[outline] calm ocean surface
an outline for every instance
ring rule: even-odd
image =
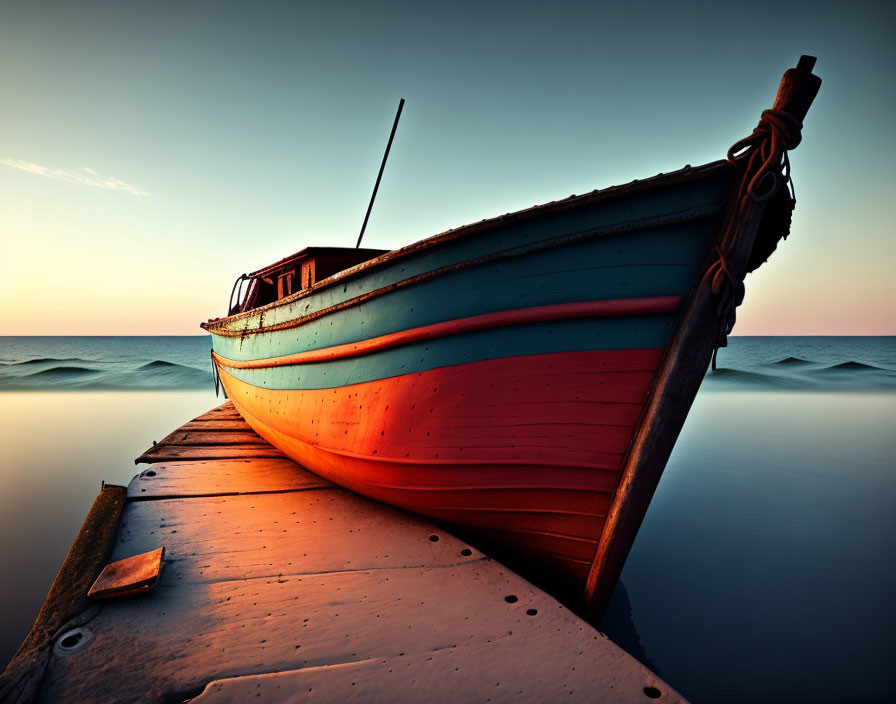
[[[628,561],[602,629],[694,702],[880,702],[893,700],[890,671],[896,652],[896,460],[896,338],[735,338],[719,354],[719,371],[709,374],[692,409]],[[0,668],[11,657],[28,630],[102,481],[126,484],[137,471],[132,458],[185,421],[215,405],[207,337],[0,338],[0,439],[4,450],[0,476]]]

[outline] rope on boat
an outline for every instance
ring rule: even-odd
[[[705,275],[717,300],[717,313],[723,324],[711,364],[715,370],[718,349],[727,345],[727,339],[736,321],[736,309],[743,301],[745,290],[741,273],[732,270],[728,257],[736,243],[740,223],[747,219],[752,208],[765,203],[765,211],[748,259],[745,273],[753,271],[768,259],[780,240],[789,234],[792,212],[796,203],[790,173],[790,165],[787,152],[800,144],[802,123],[785,110],[768,109],[762,113],[759,123],[751,134],[735,143],[728,151],[727,158],[730,163],[744,166],[744,174],[734,213],[716,247],[717,258]],[[780,188],[785,182],[788,188]]]
[[[211,364],[212,368],[216,399],[219,395],[220,381],[219,374],[216,363],[214,354],[214,350],[210,350]]]
[[[750,135],[738,141],[728,150],[727,158],[730,163],[735,163],[748,158],[747,167],[748,172],[755,172],[747,187],[747,193],[756,202],[763,202],[770,199],[777,191],[781,174],[782,160],[786,167],[786,177],[789,181],[789,162],[786,151],[796,148],[800,144],[802,124],[788,112],[781,110],[770,109],[763,111],[759,123]],[[763,189],[759,188],[766,179],[770,184]]]

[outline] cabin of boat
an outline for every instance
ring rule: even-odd
[[[263,268],[237,278],[231,294],[228,315],[249,311],[284,299],[296,293],[308,290],[317,283],[335,274],[383,254],[389,250],[333,247],[308,247]]]

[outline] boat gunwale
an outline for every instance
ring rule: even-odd
[[[422,277],[428,278],[478,264],[480,259],[489,261],[512,255],[501,252],[429,271],[295,319],[265,327],[237,329],[226,327],[231,323],[269,312],[300,300],[406,257],[519,220],[528,221],[578,207],[592,205],[663,186],[685,183],[714,175],[738,170],[738,166],[725,160],[719,160],[698,166],[687,165],[683,168],[644,179],[636,179],[626,184],[617,185],[516,211],[448,230],[386,253],[341,271],[303,290],[266,305],[201,323],[200,327],[215,335],[230,337],[240,337],[299,326],[310,320],[342,308],[358,305],[379,292],[386,293],[400,286],[415,283]],[[567,243],[579,237],[593,237],[677,221],[664,216],[643,219],[644,225],[636,226],[639,221],[626,221],[578,232],[564,237],[547,240],[554,246]],[[675,215],[705,210],[704,206],[670,214]],[[542,243],[519,247],[527,254],[531,247]],[[715,214],[720,209],[713,208],[704,215]],[[285,261],[296,255],[291,255],[274,264]],[[266,270],[275,265],[269,265],[258,271]],[[682,221],[694,218],[685,216]]]

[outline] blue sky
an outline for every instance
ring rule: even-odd
[[[408,100],[364,244],[391,249],[455,226],[550,200],[721,158],[729,145],[752,130],[762,109],[771,106],[780,76],[803,53],[816,55],[823,84],[792,160],[798,203],[791,237],[760,272],[750,276],[736,334],[896,334],[896,253],[890,204],[894,178],[893,6],[880,3],[645,3],[604,7],[597,3],[264,3],[1,3],[0,8],[0,238],[0,299],[5,334],[195,334],[199,321],[222,314],[233,278],[308,245],[354,245],[399,97]]]

